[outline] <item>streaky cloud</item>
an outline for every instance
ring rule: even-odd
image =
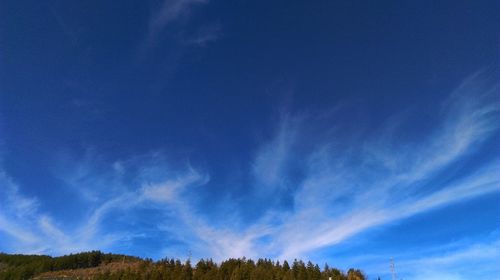
[[[313,250],[339,243],[360,232],[448,204],[499,190],[498,162],[485,162],[478,172],[471,172],[466,176],[456,179],[453,183],[432,185],[436,175],[477,150],[478,146],[498,130],[498,117],[500,105],[497,101],[498,89],[496,85],[486,90],[474,79],[468,79],[453,93],[443,107],[442,121],[429,136],[413,145],[405,147],[403,152],[398,151],[394,152],[379,143],[368,150],[378,149],[376,154],[383,155],[380,162],[376,160],[360,166],[352,165],[352,154],[326,148],[311,153],[309,173],[303,183],[295,194],[295,208],[293,213],[286,218],[275,239],[280,241],[281,253],[280,258],[290,258],[301,257]],[[399,162],[394,169],[386,169],[385,161]],[[418,195],[419,190],[424,187],[432,191],[425,195]],[[355,157],[362,158],[370,158],[373,153],[366,155],[362,152]]]
[[[190,11],[194,6],[208,3],[208,0],[164,0],[158,10],[152,12],[149,22],[148,32],[148,36],[146,41],[146,45],[151,45],[159,34],[169,25],[181,19],[189,16]],[[206,37],[207,36],[213,36],[216,34],[212,32],[213,33],[207,33],[205,38],[200,37],[198,43],[202,44],[214,39],[216,38]]]
[[[38,208],[39,199],[23,196],[20,189],[5,172],[0,172],[0,211],[0,231],[17,241],[9,250],[16,252],[36,252],[58,254],[93,249],[114,249],[122,242],[132,246],[135,238],[148,238],[149,232],[154,231],[176,242],[158,245],[159,254],[167,253],[186,257],[191,250],[194,258],[210,256],[218,260],[230,257],[266,257],[284,259],[302,258],[317,250],[345,242],[355,235],[428,211],[500,190],[499,162],[494,160],[486,161],[444,182],[437,179],[441,173],[453,168],[460,168],[460,164],[482,149],[482,145],[498,132],[500,108],[498,86],[485,87],[475,78],[469,78],[454,92],[435,114],[436,123],[422,138],[395,146],[392,139],[402,133],[394,123],[405,123],[405,117],[394,118],[386,125],[390,127],[374,135],[361,135],[346,148],[336,142],[343,139],[329,117],[325,123],[309,121],[317,120],[316,116],[303,114],[297,117],[290,113],[283,115],[272,138],[260,145],[248,166],[250,180],[246,183],[257,195],[247,199],[253,206],[266,208],[258,217],[248,222],[239,215],[242,205],[235,201],[218,198],[211,201],[212,205],[203,205],[197,198],[202,194],[210,193],[213,183],[210,175],[188,164],[173,164],[163,152],[117,160],[101,161],[92,153],[79,160],[62,163],[69,168],[54,168],[55,175],[82,200],[88,211],[84,212],[76,226],[64,226],[51,215]],[[147,210],[155,216],[151,220],[141,221],[133,214]],[[219,206],[218,220],[204,213],[207,207]],[[291,197],[291,205],[286,208],[271,201]],[[135,228],[139,222],[148,222],[145,228]],[[302,177],[294,176],[297,168]],[[271,202],[266,206],[263,201]]]

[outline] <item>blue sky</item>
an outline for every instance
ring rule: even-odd
[[[383,1],[228,1],[206,0],[109,1],[7,1],[0,2],[0,251],[12,253],[39,253],[55,255],[94,249],[157,258],[165,257],[192,258],[265,257],[281,259],[301,258],[342,268],[361,267],[371,277],[389,277],[389,259],[394,258],[398,275],[405,279],[463,279],[500,277],[500,269],[494,265],[500,257],[500,108],[499,41],[500,11],[498,1]]]

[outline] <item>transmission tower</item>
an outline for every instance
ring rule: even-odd
[[[392,280],[397,280],[395,269],[394,261],[393,258],[391,258],[390,263],[390,268],[392,276]]]

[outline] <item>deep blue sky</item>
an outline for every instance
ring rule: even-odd
[[[500,161],[499,157],[500,93],[500,6],[498,1],[268,1],[173,0],[133,1],[6,1],[0,2],[0,252],[59,254],[95,249],[152,257],[212,257],[219,260],[229,257],[304,258],[346,269],[353,266],[363,268],[371,278],[389,275],[389,258],[394,257],[399,275],[405,279],[467,279],[500,274],[494,264],[500,257]]]

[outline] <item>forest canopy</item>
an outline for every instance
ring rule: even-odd
[[[165,258],[157,261],[119,254],[106,254],[99,251],[93,251],[56,257],[41,255],[24,255],[0,253],[0,279],[122,279],[148,279],[189,280],[316,280],[328,280],[331,276],[331,280],[362,280],[367,279],[359,269],[349,269],[347,273],[335,268],[331,268],[326,264],[321,270],[318,264],[313,264],[310,260],[306,263],[301,260],[295,260],[290,263],[286,261],[282,262],[265,259],[252,260],[244,258],[236,259],[231,258],[220,263],[215,262],[211,259],[201,259],[194,266],[189,259],[183,262],[178,259]]]

